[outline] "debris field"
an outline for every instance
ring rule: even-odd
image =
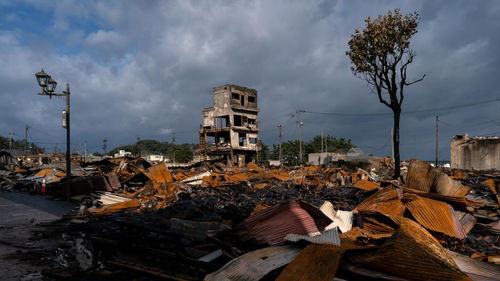
[[[59,239],[63,245],[57,249],[60,257],[42,274],[48,278],[74,280],[111,280],[105,278],[133,280],[498,280],[500,275],[500,244],[499,199],[500,173],[496,171],[483,172],[436,168],[425,162],[414,159],[404,169],[403,178],[396,180],[391,179],[391,166],[382,161],[378,167],[369,169],[314,166],[275,169],[259,167],[252,163],[242,168],[226,167],[220,162],[203,162],[180,168],[167,168],[165,163],[153,165],[141,158],[113,158],[82,164],[83,172],[72,176],[71,197],[81,206],[60,220],[40,225],[33,239]],[[30,192],[56,198],[65,197],[66,180],[64,171],[53,169],[17,169],[0,171],[0,189]]]

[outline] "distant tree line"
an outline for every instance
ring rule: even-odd
[[[292,166],[307,163],[307,157],[309,153],[330,152],[348,151],[350,149],[355,147],[352,143],[350,139],[338,138],[331,136],[324,136],[322,141],[322,136],[315,136],[309,141],[304,141],[302,144],[302,163],[300,163],[300,140],[292,140],[282,143],[282,152],[283,164]],[[266,145],[262,143],[262,149],[258,156],[259,163],[264,164],[268,159],[279,160],[279,144],[273,144],[272,149],[271,149]]]
[[[135,156],[141,155],[143,156],[151,154],[163,155],[167,158],[171,159],[175,159],[176,162],[185,163],[191,161],[193,157],[195,145],[187,143],[181,144],[175,144],[167,142],[163,142],[155,140],[141,140],[133,144],[126,145],[117,147],[108,152],[107,155],[112,155],[116,154],[120,150],[124,150],[130,152]]]
[[[28,141],[26,149],[28,154],[44,153],[45,149],[36,145],[35,143],[29,142]],[[14,140],[13,138],[12,143],[12,150],[23,150],[23,152],[25,148],[25,144],[24,140]],[[0,150],[9,150],[10,146],[9,142],[9,138],[7,137],[0,136]]]

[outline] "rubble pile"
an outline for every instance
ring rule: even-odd
[[[163,163],[152,165],[140,159],[122,158],[101,161],[84,165],[84,174],[71,181],[81,187],[71,195],[82,203],[78,212],[46,227],[44,235],[63,235],[74,243],[70,250],[79,268],[58,268],[44,274],[60,278],[78,278],[86,274],[145,274],[151,278],[174,280],[358,280],[363,279],[420,280],[496,280],[500,274],[500,229],[497,191],[500,185],[499,172],[483,173],[439,169],[419,160],[411,160],[404,180],[391,180],[387,169],[349,169],[315,166],[284,169],[264,169],[250,163],[246,168],[229,168],[217,163],[170,169]],[[19,173],[1,174],[1,187],[12,189],[37,186],[42,178],[47,194],[55,196],[62,194],[65,177],[59,172],[41,170],[33,176]]]

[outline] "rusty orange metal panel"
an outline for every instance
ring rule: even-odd
[[[402,190],[390,187],[387,187],[373,194],[367,198],[356,207],[356,210],[361,211],[376,211],[384,214],[401,215],[404,213],[405,208],[401,201],[402,195]]]
[[[292,262],[288,264],[276,280],[279,281],[307,281],[311,280],[324,281],[330,281],[334,279],[338,267],[343,253],[342,251],[335,247],[331,247],[326,245],[317,245],[313,244],[308,246],[303,250],[300,253]]]
[[[363,190],[370,191],[375,189],[381,186],[377,183],[367,180],[359,180],[361,181],[357,181],[353,186]]]
[[[446,235],[460,239],[466,238],[466,233],[461,224],[460,221],[452,207],[446,203],[412,194],[406,194],[403,199],[406,206],[413,216],[421,225],[430,230],[446,234]]]
[[[139,208],[141,205],[139,200],[132,199],[134,200],[130,200],[113,204],[105,206],[105,207],[97,209],[89,210],[90,213],[97,214],[103,214],[117,212],[122,211],[128,209]]]
[[[247,167],[252,170],[259,172],[262,172],[263,170],[263,169],[259,167],[255,164],[252,162],[251,162],[247,164]]]
[[[454,180],[438,169],[433,167],[429,163],[419,160],[411,159],[406,182],[406,187],[421,190],[426,192],[437,193],[450,196],[465,196],[471,188],[464,186],[459,182]]]
[[[370,267],[390,273],[400,277],[412,280],[471,280],[466,274],[462,272],[446,251],[432,235],[416,223],[406,218],[399,216],[390,216],[399,226],[395,234],[389,239],[378,249],[374,251],[362,251],[352,252],[349,256],[349,260]]]
[[[403,189],[405,193],[410,193],[420,195],[420,196],[438,200],[443,201],[453,206],[464,210],[469,206],[484,206],[485,204],[486,203],[471,201],[469,200],[464,197],[454,196],[449,196],[436,193],[427,193],[423,191],[418,190],[404,187]]]
[[[160,163],[158,164],[153,166],[148,169],[147,173],[145,173],[148,177],[157,183],[166,183],[171,182],[175,179],[173,177],[166,166],[165,163]]]

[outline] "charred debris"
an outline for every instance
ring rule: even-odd
[[[250,163],[243,167],[229,167],[221,162],[202,161],[190,166],[170,168],[164,163],[152,165],[142,158],[110,158],[83,164],[85,174],[73,177],[72,199],[79,202],[79,207],[59,221],[41,225],[33,239],[61,239],[61,249],[65,251],[65,266],[55,262],[44,274],[53,278],[80,280],[114,278],[182,280],[334,280],[385,279],[406,280],[469,279],[492,280],[498,279],[499,247],[498,192],[500,177],[499,171],[481,172],[436,168],[425,162],[413,159],[406,168],[404,180],[391,180],[391,165],[384,159],[373,161],[370,169],[313,166],[270,169]],[[56,198],[65,196],[65,172],[55,169],[29,169],[16,167],[12,170],[1,170],[0,189],[26,191]]]
[[[39,225],[32,238],[38,240],[51,239],[60,241],[58,248],[40,258],[49,265],[43,273],[46,278],[69,280],[498,280],[500,273],[499,170],[478,171],[431,167],[428,163],[414,159],[404,166],[401,179],[392,179],[393,163],[387,158],[348,162],[340,166],[317,165],[273,168],[257,166],[250,156],[260,150],[258,141],[257,94],[255,90],[232,85],[214,88],[214,106],[203,110],[203,123],[199,131],[200,143],[197,161],[182,165],[153,164],[141,158],[123,157],[80,163],[82,169],[71,177],[71,200],[78,202],[78,208],[60,220]],[[22,166],[8,155],[2,155],[2,166],[0,170],[0,189],[27,192],[52,198],[65,198],[66,171],[51,168]]]

